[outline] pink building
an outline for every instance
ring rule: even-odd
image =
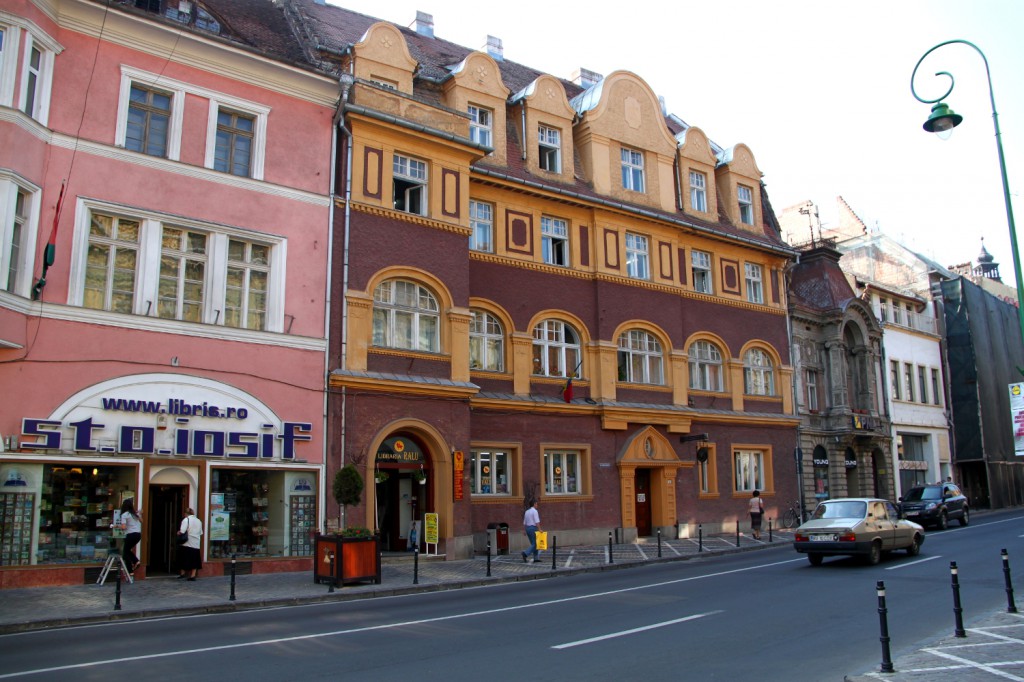
[[[174,537],[183,510],[191,506],[204,525],[204,575],[218,575],[232,555],[255,572],[311,568],[312,534],[324,515],[324,386],[331,237],[332,134],[339,84],[305,58],[275,4],[225,0],[203,3],[0,0],[0,575],[0,587],[94,581],[111,545],[115,511],[129,497],[143,516],[142,542],[137,549],[146,576],[176,572]],[[246,9],[227,26],[210,8]]]

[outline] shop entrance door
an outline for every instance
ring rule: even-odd
[[[186,506],[187,486],[161,485],[150,485],[147,497],[149,501],[148,518],[148,537],[144,544],[147,549],[145,556],[147,577],[176,573],[176,554],[177,548],[174,539]]]
[[[650,469],[635,469],[635,513],[638,537],[649,537],[652,533],[652,521],[650,491]]]
[[[377,521],[381,536],[382,550],[394,552],[413,551],[413,522],[418,521],[416,532],[416,543],[422,547],[423,539],[423,515],[427,509],[427,494],[429,486],[420,484],[415,478],[412,470],[391,469],[383,470],[389,475],[386,480],[376,484]]]

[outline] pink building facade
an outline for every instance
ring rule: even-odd
[[[86,0],[0,0],[0,539],[0,587],[94,581],[115,539],[115,511],[130,497],[144,518],[138,577],[176,572],[174,537],[183,510],[191,506],[204,524],[204,574],[219,575],[233,555],[254,572],[311,568],[313,535],[324,511],[324,383],[330,260],[332,131],[339,85],[305,60],[273,3],[252,3],[243,23],[249,39],[232,33],[197,3],[103,3]]]

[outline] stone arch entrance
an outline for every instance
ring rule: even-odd
[[[678,468],[688,465],[680,461],[667,438],[653,427],[648,426],[640,429],[627,440],[617,456],[620,480],[621,526],[627,531],[634,528],[638,536],[652,535],[660,528],[674,527],[677,521],[677,507],[675,479]]]
[[[436,513],[438,517],[438,551],[443,552],[446,541],[453,537],[452,450],[440,433],[430,425],[418,420],[409,419],[393,422],[380,430],[371,442],[364,470],[367,526],[381,533],[382,549],[390,551],[411,551],[414,547],[410,533],[413,521],[419,521],[416,543],[423,550],[422,523],[424,513]]]

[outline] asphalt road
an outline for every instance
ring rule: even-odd
[[[825,681],[877,669],[881,654],[875,581],[885,580],[893,657],[954,628],[950,562],[957,561],[964,622],[1007,604],[1000,549],[1008,548],[1016,582],[1024,583],[1023,515],[1007,512],[975,517],[970,527],[930,532],[919,558],[898,552],[872,568],[851,559],[828,559],[818,568],[787,548],[480,588],[226,614],[179,617],[59,629],[0,637],[0,679],[65,680],[155,679],[170,680],[523,680],[690,680]]]

